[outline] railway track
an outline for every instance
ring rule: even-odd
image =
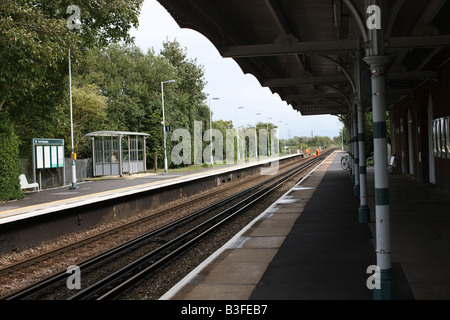
[[[107,270],[111,268],[104,265],[112,261],[116,264],[119,259],[125,260],[120,267],[115,267],[114,271],[108,272],[106,276],[93,276],[85,289],[79,291],[74,295],[67,295],[67,289],[64,282],[69,278],[67,272],[62,272],[8,296],[3,299],[46,299],[42,292],[50,292],[50,296],[59,299],[113,299],[176,257],[244,211],[286,182],[313,165],[323,157],[321,156],[288,170],[279,176],[273,177],[264,182],[212,204],[187,216],[141,236],[127,243],[106,252],[92,259],[88,260],[77,266],[83,271],[83,282],[86,276],[90,279],[90,273],[95,274],[96,269]],[[63,287],[66,295],[54,294],[53,287]],[[93,237],[90,241],[95,242],[97,238]]]
[[[16,272],[56,257],[64,255],[70,252],[86,246],[92,243],[96,243],[103,239],[107,239],[128,230],[132,230],[138,226],[154,221],[159,217],[166,216],[171,212],[178,211],[191,205],[196,203],[205,201],[211,198],[219,197],[220,196],[236,187],[232,185],[216,191],[209,192],[199,197],[194,197],[194,199],[187,199],[181,204],[172,205],[165,209],[159,210],[153,214],[144,217],[139,219],[98,233],[84,238],[80,240],[58,247],[47,252],[0,268],[0,278],[4,277]],[[250,184],[259,179],[261,177],[255,176],[246,181],[246,184]],[[289,168],[292,164],[289,163],[281,165],[280,169]]]

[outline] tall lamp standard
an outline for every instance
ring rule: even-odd
[[[211,103],[211,99],[209,100],[210,118],[210,133],[211,151],[210,155],[211,159],[211,163],[210,166],[213,167],[213,158],[212,137],[212,116]],[[212,100],[219,100],[219,98],[215,97],[217,98],[212,98]]]
[[[72,93],[72,86],[71,65],[71,52],[69,48],[68,50],[69,66],[69,80],[70,110],[71,134],[71,156],[72,160],[71,164],[72,174],[72,184],[70,188],[69,186],[69,190],[72,190],[77,188],[76,181],[77,183],[76,174],[76,164],[75,162],[76,158],[76,154],[74,151],[74,144],[73,123],[73,114]],[[89,48],[85,47],[81,47],[79,50],[84,52],[89,50]]]
[[[162,100],[162,107],[163,123],[164,143],[164,163],[165,173],[168,173],[168,162],[167,158],[166,139],[166,133],[167,135],[166,128],[165,116],[164,105],[164,84],[169,83],[173,83],[176,81],[174,80],[168,80],[170,81],[165,81],[161,82]]]

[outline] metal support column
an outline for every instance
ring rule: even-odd
[[[91,137],[92,144],[93,156],[93,175],[95,178],[96,174],[96,155],[95,142],[95,138],[93,137]],[[65,186],[65,181],[64,184]]]
[[[143,162],[144,168],[144,173],[147,173],[146,160],[146,136],[144,136],[143,139],[143,158],[144,164]]]
[[[131,157],[131,143],[130,136],[128,136],[128,174],[130,175],[132,174]]]
[[[123,175],[123,157],[122,140],[123,135],[119,135],[119,174],[121,178]]]
[[[374,298],[377,300],[390,300],[395,298],[395,281],[393,277],[391,259],[390,234],[390,215],[388,174],[387,151],[386,101],[386,89],[385,85],[386,75],[386,66],[390,59],[388,56],[377,55],[364,58],[364,61],[370,66],[372,73],[372,98],[374,138],[375,181],[375,197],[376,219],[376,243],[377,265],[380,271],[377,278],[379,290],[376,283],[374,291]]]

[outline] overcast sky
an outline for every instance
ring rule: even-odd
[[[229,58],[222,58],[215,47],[202,35],[195,31],[188,29],[180,29],[168,12],[155,0],[145,0],[140,15],[138,29],[131,30],[131,35],[135,37],[135,44],[145,52],[152,47],[157,54],[161,50],[163,41],[167,39],[171,41],[176,39],[187,52],[188,58],[196,59],[198,64],[205,66],[205,80],[208,82],[204,92],[211,98],[217,98],[221,100],[211,100],[211,106],[213,113],[213,120],[231,120],[239,126],[246,124],[254,124],[255,120],[265,122],[269,121],[280,127],[280,138],[299,136],[309,136],[314,135],[335,137],[339,135],[342,125],[335,116],[302,116],[276,94],[272,94],[270,90],[261,86],[254,76],[249,74],[245,75],[235,61]],[[239,106],[244,108],[236,111]]]

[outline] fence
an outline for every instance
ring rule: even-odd
[[[66,185],[67,186],[71,184],[72,176],[71,166],[72,162],[71,158],[65,158],[65,164],[64,168],[47,169],[37,170],[36,175],[36,180],[39,184],[41,189],[48,189]],[[93,177],[92,168],[92,158],[75,160],[76,164],[77,182],[84,182],[88,178]],[[21,169],[21,173],[25,174],[29,183],[34,182],[32,163],[30,159],[20,159]],[[64,182],[64,175],[65,177],[65,185]]]

